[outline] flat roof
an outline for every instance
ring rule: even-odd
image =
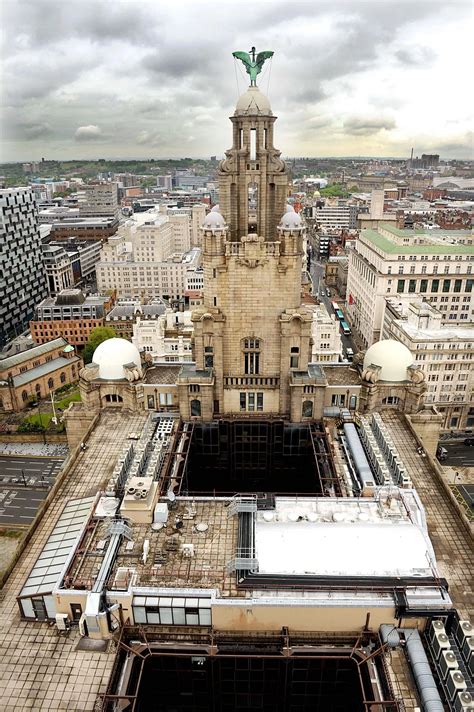
[[[371,229],[365,229],[361,231],[361,237],[366,239],[384,252],[392,254],[472,254],[473,250],[473,245],[453,244],[449,243],[443,244],[421,244],[400,245],[383,236],[376,231]],[[408,235],[402,233],[403,237],[413,236],[418,233],[410,232]],[[422,230],[421,233],[429,237],[429,233],[424,233]],[[388,230],[384,223],[383,227]]]
[[[339,498],[335,499],[313,498],[298,499],[276,497],[274,511],[257,511],[255,530],[255,553],[259,567],[259,574],[301,574],[338,576],[433,576],[431,565],[432,556],[426,534],[408,519],[401,503],[395,500],[396,506],[391,506],[388,515],[383,516],[379,504],[370,498],[354,499]]]
[[[361,386],[361,378],[356,368],[348,364],[341,364],[327,365],[323,363],[321,365],[327,380],[329,386],[335,385],[340,386],[348,385],[349,386]]]

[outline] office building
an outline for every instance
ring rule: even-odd
[[[31,189],[27,188],[0,189],[0,260],[2,275],[0,281],[0,347],[26,329],[34,311],[35,305],[48,294],[48,286],[41,248],[36,205]]]
[[[425,402],[434,405],[443,416],[442,429],[447,430],[462,430],[474,428],[474,326],[472,322],[464,325],[452,325],[443,321],[443,314],[430,303],[406,297],[401,300],[393,297],[386,299],[382,335],[384,339],[396,339],[409,348],[414,357],[414,361],[425,374],[428,391]]]
[[[85,296],[80,289],[65,289],[55,297],[48,297],[37,305],[34,314],[34,318],[30,323],[31,334],[36,343],[42,344],[56,338],[61,337],[67,340],[72,345],[76,347],[83,347],[87,342],[93,329],[104,325],[106,313],[112,306],[113,298],[109,296]]]
[[[347,282],[348,317],[353,328],[366,347],[379,340],[382,328],[385,297],[401,295],[417,296],[433,304],[442,313],[442,322],[452,325],[464,325],[473,320],[474,308],[472,300],[474,256],[473,237],[470,231],[452,231],[413,229],[401,229],[384,223],[375,230],[362,230],[349,255],[349,268]]]

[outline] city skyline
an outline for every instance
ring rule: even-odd
[[[288,156],[377,156],[408,157],[413,146],[416,153],[440,153],[442,158],[472,158],[471,119],[465,93],[471,14],[471,5],[463,1],[452,3],[339,2],[305,3],[270,2],[257,5],[229,2],[217,7],[206,2],[162,8],[152,3],[122,2],[115,6],[96,1],[70,7],[53,0],[6,3],[3,10],[4,89],[2,93],[2,162],[38,159],[140,158],[221,155],[229,146],[224,124],[237,97],[249,85],[242,66],[235,65],[235,80],[231,82],[233,50],[270,49],[276,53],[259,77],[258,84],[268,96],[279,121],[278,142]]]

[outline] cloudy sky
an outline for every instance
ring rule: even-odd
[[[231,58],[232,50],[271,49],[276,53],[259,77],[259,86],[269,97],[278,120],[275,143],[286,156],[408,155],[413,145],[416,153],[439,152],[443,157],[472,158],[472,116],[470,112],[472,89],[472,5],[470,0],[312,0],[308,2],[277,0],[231,0],[163,2],[156,0],[0,0],[3,79],[1,86],[1,158],[5,161],[51,158],[221,156],[231,141],[231,127],[227,119],[248,83],[242,65]]]

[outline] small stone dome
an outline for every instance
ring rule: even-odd
[[[104,341],[94,350],[93,362],[99,366],[99,372],[98,377],[105,380],[121,380],[126,378],[124,366],[133,363],[139,368],[141,367],[141,361],[139,351],[135,345],[123,338],[112,338]]]
[[[289,212],[295,212],[293,205],[289,204],[287,204],[285,208],[285,214],[287,214]]]
[[[293,210],[284,214],[282,218],[280,223],[280,227],[284,229],[299,229],[303,227],[302,222],[301,216]]]
[[[386,339],[373,344],[367,351],[364,358],[363,369],[367,368],[372,364],[382,367],[379,376],[379,380],[394,382],[408,381],[407,368],[414,363],[414,358],[410,351],[405,345],[398,341],[390,339]]]
[[[210,212],[215,212],[220,213],[220,209],[219,204],[216,204],[211,210]]]
[[[210,211],[205,218],[202,226],[204,229],[213,230],[217,229],[221,230],[225,228],[225,221],[223,217],[219,212],[215,211]]]
[[[253,115],[258,114],[271,115],[272,113],[268,98],[263,94],[257,86],[250,86],[244,94],[242,94],[238,100],[235,111],[235,115],[243,114],[244,115]]]

